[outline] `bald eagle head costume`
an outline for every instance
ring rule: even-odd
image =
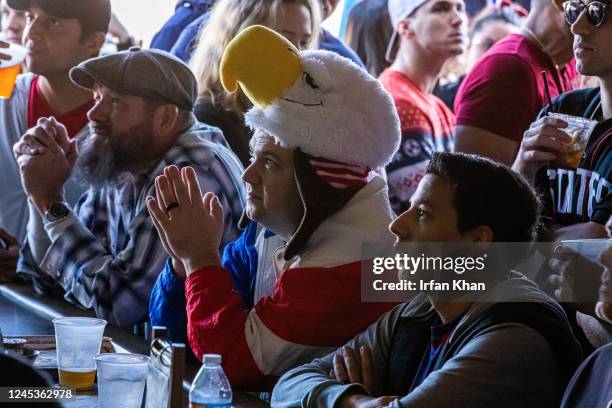
[[[234,93],[239,87],[255,106],[245,114],[246,124],[253,129],[260,129],[271,135],[281,146],[294,150],[295,177],[305,213],[298,228],[287,244],[284,255],[285,261],[300,253],[312,233],[328,217],[339,210],[368,182],[372,170],[380,169],[390,162],[399,145],[400,139],[399,119],[392,99],[379,82],[351,61],[329,51],[299,51],[281,35],[263,26],[251,26],[240,33],[230,42],[223,55],[220,68],[221,80],[225,89]]]

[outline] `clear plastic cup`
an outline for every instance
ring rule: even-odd
[[[101,319],[80,317],[67,317],[53,320],[55,328],[56,345],[58,366],[60,385],[76,389],[86,389],[93,388],[96,371],[96,366],[94,358],[100,351],[103,334],[107,322]]]
[[[592,132],[593,128],[597,125],[597,121],[591,120],[581,117],[550,112],[548,116],[565,121],[568,125],[562,130],[568,134],[572,139],[570,147],[568,151],[564,153],[557,153],[557,158],[553,163],[553,165],[563,168],[573,169],[577,168],[584,154],[588,141],[589,137]]]
[[[14,44],[10,44],[9,49],[1,48],[0,53],[9,55],[11,59],[7,61],[4,60],[0,61],[0,98],[10,98],[18,75],[21,69],[21,65],[27,54],[27,48]]]
[[[148,368],[149,357],[144,355],[121,353],[110,353],[108,354],[99,354],[95,356],[97,368],[98,384],[98,396],[100,408],[140,408],[142,403]]]

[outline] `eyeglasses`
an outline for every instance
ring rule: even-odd
[[[587,4],[584,3],[578,0],[573,0],[564,2],[563,4],[566,22],[570,25],[572,25],[576,22],[586,8],[587,15],[587,19],[592,26],[599,27],[604,21],[608,5],[599,1],[593,1]]]

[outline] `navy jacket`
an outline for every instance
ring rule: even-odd
[[[156,34],[152,40],[150,47],[164,50],[169,52],[175,44],[183,30],[192,22],[210,9],[214,3],[214,0],[178,0],[175,12]]]

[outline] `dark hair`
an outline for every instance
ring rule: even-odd
[[[487,23],[499,21],[520,27],[525,16],[521,16],[515,9],[510,6],[498,7],[492,6],[484,9],[475,16],[474,17],[471,24],[469,37],[472,38],[477,33],[482,30]]]
[[[453,205],[458,214],[458,229],[463,233],[479,226],[489,226],[493,232],[493,241],[502,242],[531,242],[535,239],[539,224],[541,205],[534,191],[524,178],[506,166],[483,157],[458,153],[434,153],[426,169],[426,174],[434,174],[447,179],[454,188]]]

